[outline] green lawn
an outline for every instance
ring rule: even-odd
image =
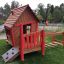
[[[64,36],[59,34],[60,35],[56,35],[55,37],[55,41],[56,40],[61,42]],[[52,41],[52,37],[51,36],[47,36],[45,39],[46,44],[47,43],[51,43]]]
[[[0,24],[1,26],[4,22],[4,20],[2,19],[0,19]]]
[[[11,48],[11,46],[6,44],[5,41],[6,40],[0,40],[0,64],[64,64],[64,47],[60,46],[57,46],[53,48],[48,48],[50,47],[46,48],[46,52],[44,57],[42,57],[41,52],[41,51],[27,54],[25,56],[25,61],[23,62],[21,62],[19,57],[18,57],[13,61],[9,63],[5,63],[2,58],[1,55],[7,51],[7,50]]]

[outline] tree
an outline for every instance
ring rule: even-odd
[[[0,18],[3,18],[3,10],[4,12],[3,8],[4,7],[0,7]]]
[[[54,5],[51,5],[50,10],[50,12],[53,16],[54,9]]]
[[[53,21],[53,17],[54,7],[52,4],[49,8],[48,18],[49,22],[52,22]]]
[[[60,6],[61,14],[62,18],[62,22],[64,22],[64,4],[63,2]]]
[[[6,19],[9,15],[11,11],[10,6],[7,2],[4,6],[4,18]]]
[[[41,21],[42,19],[45,20],[45,11],[44,6],[41,2],[38,6],[38,15],[41,19],[42,16],[42,18]]]
[[[62,16],[61,15],[61,11],[59,7],[60,6],[56,6],[54,9],[53,15],[54,21],[55,22],[61,22]]]
[[[11,9],[17,8],[19,6],[19,2],[15,1],[12,1],[11,5]]]
[[[45,22],[48,18],[49,13],[50,15],[50,10],[51,4],[47,4],[46,13],[46,15]]]

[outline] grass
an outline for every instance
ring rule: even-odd
[[[0,40],[0,64],[64,64],[64,47],[62,46],[56,46],[52,48],[48,47],[46,49],[45,56],[43,57],[42,58],[41,51],[36,52],[27,54],[25,56],[25,61],[23,63],[18,56],[14,61],[6,63],[4,62],[1,56],[3,54],[8,50],[12,47],[11,46],[6,44],[5,40]],[[46,38],[48,39],[45,39],[49,42],[47,43],[51,42],[51,37],[50,36]],[[59,41],[59,38],[61,41],[62,37],[60,34],[60,36],[56,36],[56,37]]]
[[[0,19],[0,24],[1,26],[4,22],[4,20],[2,19]]]
[[[51,36],[47,36],[45,39],[46,44],[47,43],[51,43],[52,41],[52,37]],[[63,35],[59,35],[61,34],[55,36],[55,40],[60,41],[61,42],[63,38]]]

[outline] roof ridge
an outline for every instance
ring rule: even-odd
[[[21,8],[29,6],[29,4],[22,6],[12,9],[11,11]]]

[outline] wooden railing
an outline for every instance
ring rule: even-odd
[[[28,49],[33,48],[39,46],[40,46],[40,32],[36,31],[38,32],[33,32],[29,34],[24,34],[24,39],[25,49]]]
[[[55,42],[59,42],[63,44],[64,46],[64,32],[45,32],[45,37],[50,36],[51,36],[52,42],[53,45],[54,43]],[[62,40],[57,40],[56,37],[57,36],[61,37],[58,35],[62,35]]]
[[[20,57],[23,62],[24,60],[24,50],[27,49],[27,50],[30,49],[40,46],[41,46],[42,54],[43,56],[45,53],[45,39],[44,41],[45,37],[45,36],[50,35],[51,35],[53,45],[55,41],[55,35],[60,33],[45,33],[44,29],[43,31],[42,29],[39,33],[39,31],[33,32],[29,34],[23,34],[23,24],[18,24],[15,26],[20,26],[20,47],[19,45],[20,49],[19,48],[20,52]],[[62,39],[62,43],[64,46],[64,38]],[[64,33],[64,32],[62,33],[61,33],[64,37]],[[31,23],[30,22],[30,24],[31,24]],[[13,41],[13,43],[14,43],[14,42]]]
[[[44,30],[43,30],[39,32],[38,31],[30,33],[31,34],[22,34],[22,31],[20,30],[21,31],[20,34],[21,38],[20,36],[20,56],[22,61],[24,61],[24,52],[27,48],[27,50],[31,49],[29,50],[36,48],[41,47],[42,53],[43,56],[45,52],[45,47],[44,36],[44,32],[45,34]]]

